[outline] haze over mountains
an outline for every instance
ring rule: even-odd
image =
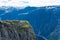
[[[32,22],[32,24],[35,24],[33,22],[38,22],[38,23],[36,23],[36,25],[35,26],[37,26],[37,24],[39,24],[40,23],[42,25],[42,24],[45,25],[45,26],[41,26],[41,27],[40,29],[42,34],[41,35],[49,39],[51,35],[50,35],[51,32],[54,32],[55,33],[54,31],[56,27],[56,29],[58,28],[56,26],[58,24],[58,19],[60,19],[60,6],[30,7],[29,6],[22,9],[19,8],[15,8],[15,7],[2,7],[0,8],[0,18],[1,18],[1,20],[19,20],[24,18],[24,19],[27,19],[28,18],[29,19],[29,17],[28,16],[32,17],[32,18],[30,18],[32,20],[32,19],[36,21],[31,21]],[[36,33],[38,33],[39,31],[36,31],[39,28],[33,27]],[[45,21],[43,22],[43,20],[48,20],[48,21],[46,21],[49,25],[46,25],[44,24],[45,23]],[[35,18],[40,17],[39,21],[38,19],[37,20]],[[50,18],[52,22],[49,22]],[[38,16],[36,16],[36,13]],[[43,17],[43,19],[40,18]],[[47,29],[50,29],[50,30],[47,30]],[[55,17],[53,18],[53,16]],[[55,20],[55,18],[57,19]],[[42,14],[40,15],[40,14]],[[53,15],[53,14],[55,14]],[[43,15],[45,15],[43,16]],[[34,18],[34,17],[36,17]],[[55,22],[55,21],[57,21]],[[52,25],[52,24],[54,24]],[[48,36],[49,35],[49,37]],[[38,10],[38,11],[37,11]],[[32,13],[33,12],[33,13]],[[38,14],[37,13],[38,13]],[[50,16],[50,17],[49,16]],[[34,18],[34,19],[33,18]],[[33,25],[34,26],[34,25]],[[46,26],[46,27],[45,27]],[[36,29],[36,30],[35,30]]]

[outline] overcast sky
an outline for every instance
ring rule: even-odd
[[[10,6],[17,7],[21,7],[32,6],[37,7],[46,6],[59,5],[60,5],[60,0],[0,0],[0,7],[3,6]]]

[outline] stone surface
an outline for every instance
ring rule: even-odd
[[[34,32],[30,24],[26,21],[0,21],[0,40],[36,40],[36,37]]]

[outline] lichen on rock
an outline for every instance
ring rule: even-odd
[[[31,26],[28,21],[24,21],[14,20],[2,20],[4,21],[0,21],[0,40],[36,40],[36,37],[34,32]]]

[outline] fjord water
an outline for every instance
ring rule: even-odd
[[[17,8],[11,7],[6,9],[2,7],[2,8],[0,8],[0,18],[1,18],[1,20],[27,20],[31,25],[35,33],[35,36],[36,36],[37,40],[59,40],[59,38],[60,36],[59,36],[60,34],[57,32],[60,31],[60,30],[56,30],[60,28],[60,26],[58,25],[59,23],[58,23],[59,21],[58,20],[60,19],[60,13],[59,12],[60,12],[60,6],[48,6],[48,7],[39,7],[39,8],[36,8],[36,7],[27,7],[23,9],[20,9],[19,8],[17,9]],[[55,34],[55,37],[54,34]],[[59,34],[59,35],[56,34]],[[59,27],[58,26],[59,26]],[[55,39],[56,38],[56,39]]]

